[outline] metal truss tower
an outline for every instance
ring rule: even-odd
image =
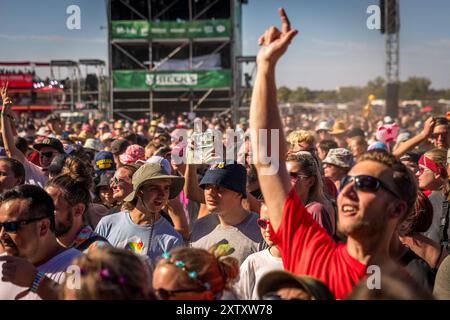
[[[385,35],[385,50],[386,58],[385,56],[386,65],[385,63],[386,83],[387,81],[386,90],[386,107],[385,114],[394,118],[398,116],[399,94],[400,85],[399,82],[399,72],[400,60],[399,56],[400,42],[400,21],[399,0],[380,0],[381,17],[382,21],[381,33]]]

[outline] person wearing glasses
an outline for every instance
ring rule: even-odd
[[[446,150],[450,147],[450,132],[448,126],[448,122],[447,118],[443,117],[439,117],[434,119],[434,124],[433,131],[430,137],[431,142],[435,148],[438,148]]]
[[[450,236],[450,223],[449,210],[444,208],[444,203],[450,199],[450,183],[446,168],[447,155],[447,151],[439,148],[435,148],[426,152],[419,160],[419,168],[416,174],[420,189],[425,190],[424,192],[428,197],[432,204],[433,208],[433,220],[430,227],[423,235],[444,246],[444,250],[450,251],[448,240]]]
[[[270,240],[269,229],[270,221],[266,206],[262,203],[260,211],[260,217],[257,221],[258,225],[260,228],[262,236],[269,247],[268,248],[250,255],[246,258],[240,267],[240,271],[239,278],[233,286],[237,293],[240,299],[249,300],[259,300],[257,289],[260,279],[268,272],[276,270],[283,270],[283,266],[281,257],[281,253],[276,245]]]
[[[9,299],[35,299],[48,298],[55,299],[55,283],[63,283],[67,270],[74,258],[80,256],[81,252],[72,248],[66,249],[57,242],[55,231],[54,204],[52,199],[42,188],[32,185],[21,185],[5,192],[0,195],[0,241],[5,250],[0,256],[0,300]]]
[[[443,139],[447,135],[442,133],[447,129],[447,118],[437,118],[429,117],[424,123],[423,128],[421,132],[415,136],[403,142],[398,143],[394,146],[393,155],[397,157],[400,157],[406,153],[413,150],[415,147],[428,140],[435,148],[444,148],[444,143],[448,144],[448,138]],[[445,151],[447,148],[445,146]]]
[[[295,190],[297,194],[300,198],[306,209],[311,215],[321,226],[325,228],[330,235],[334,235],[336,230],[336,213],[334,208],[332,202],[327,199],[324,193],[323,179],[316,160],[308,151],[301,151],[294,155],[289,155],[286,159],[286,166],[290,179],[291,185]]]
[[[279,136],[279,162],[276,170],[267,170],[268,164],[263,165],[260,157],[267,152],[267,145],[257,139],[252,139],[252,149],[261,187],[270,217],[271,237],[278,246],[282,254],[283,264],[287,270],[298,275],[307,275],[320,279],[326,284],[337,299],[343,299],[351,292],[352,288],[366,273],[368,265],[377,264],[383,273],[394,273],[403,272],[398,265],[389,255],[390,240],[399,222],[413,207],[417,194],[417,188],[413,174],[398,160],[387,152],[376,150],[364,154],[350,170],[347,177],[341,186],[341,191],[337,200],[339,230],[347,236],[347,243],[336,243],[333,239],[310,215],[292,185],[284,162],[286,147],[276,96],[275,71],[277,62],[285,52],[298,31],[292,28],[284,9],[279,9],[282,26],[281,31],[274,27],[269,28],[259,39],[260,49],[257,56],[258,69],[253,90],[250,112],[250,127],[257,132],[262,129],[276,129]]]
[[[40,167],[29,161],[26,157],[16,146],[14,142],[15,130],[15,118],[11,110],[12,105],[12,101],[8,96],[7,87],[2,87],[1,92],[3,103],[3,108],[1,114],[1,122],[3,142],[8,156],[17,160],[22,163],[25,169],[25,182],[28,184],[34,184],[43,187],[46,183],[48,179],[48,173],[43,171],[49,166],[56,155],[65,153],[63,145],[58,139],[49,137],[44,138],[41,142],[34,145],[33,148],[39,152],[39,159]]]
[[[233,290],[231,286],[232,281],[236,278],[239,272],[239,266],[238,262],[235,258],[228,256],[223,256],[227,249],[221,251],[221,245],[216,245],[207,250],[196,248],[177,248],[163,254],[157,264],[153,273],[153,280],[152,282],[154,293],[159,300],[219,300],[224,298],[228,293],[233,294]]]

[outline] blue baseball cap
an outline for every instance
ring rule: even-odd
[[[246,199],[246,186],[247,174],[246,170],[244,166],[240,164],[226,164],[225,162],[221,162],[207,170],[204,176],[199,185],[200,187],[204,189],[206,185],[217,185],[236,192],[241,194]]]
[[[96,173],[100,173],[106,171],[113,171],[116,169],[113,154],[110,152],[105,151],[101,151],[96,154],[94,158],[95,168]]]

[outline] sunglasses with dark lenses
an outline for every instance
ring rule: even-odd
[[[113,177],[111,180],[112,183],[117,186],[118,185],[121,183],[129,183],[126,180],[117,178],[118,177]]]
[[[418,174],[421,175],[428,169],[420,166],[419,166],[417,170]]]
[[[257,221],[258,226],[262,229],[266,229],[269,224],[269,220],[260,218],[258,218]]]
[[[445,138],[445,137],[447,134],[447,132],[442,132],[440,133],[435,133],[431,134],[431,138],[434,139],[438,139],[440,136]]]
[[[39,153],[40,157],[44,157],[48,158],[52,157],[55,153],[56,152],[51,152],[52,151],[48,152],[41,152]]]
[[[290,178],[294,179],[303,178],[308,178],[308,176],[304,175],[300,174],[302,173],[294,172],[289,172],[289,174]]]
[[[154,292],[156,296],[159,300],[167,300],[171,297],[178,293],[197,292],[203,292],[206,290],[204,289],[187,289],[173,290],[169,290],[162,288],[158,289],[157,288]]]
[[[3,228],[6,232],[11,233],[15,233],[19,230],[20,226],[21,226],[32,223],[33,222],[39,221],[46,218],[48,218],[51,216],[44,216],[42,217],[29,219],[25,220],[13,221],[8,221],[1,223],[0,224],[0,230]]]
[[[384,189],[393,195],[397,198],[402,199],[397,192],[393,190],[387,185],[379,179],[372,176],[364,175],[357,176],[347,176],[342,179],[341,184],[341,191],[348,183],[355,182],[355,189],[360,191],[374,193],[380,189],[380,187]]]
[[[304,299],[296,298],[284,298],[280,296],[280,295],[275,292],[270,292],[266,294],[262,297],[262,300],[296,300],[302,300]]]

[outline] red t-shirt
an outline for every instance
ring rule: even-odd
[[[336,243],[328,234],[325,229],[320,226],[307,211],[293,188],[289,194],[284,205],[282,221],[275,235],[272,230],[272,239],[278,246],[281,252],[284,268],[292,273],[300,275],[308,275],[322,280],[330,289],[337,299],[343,299],[351,292],[354,285],[358,283],[361,278],[365,276],[366,266],[349,255],[346,244],[340,243]]]

